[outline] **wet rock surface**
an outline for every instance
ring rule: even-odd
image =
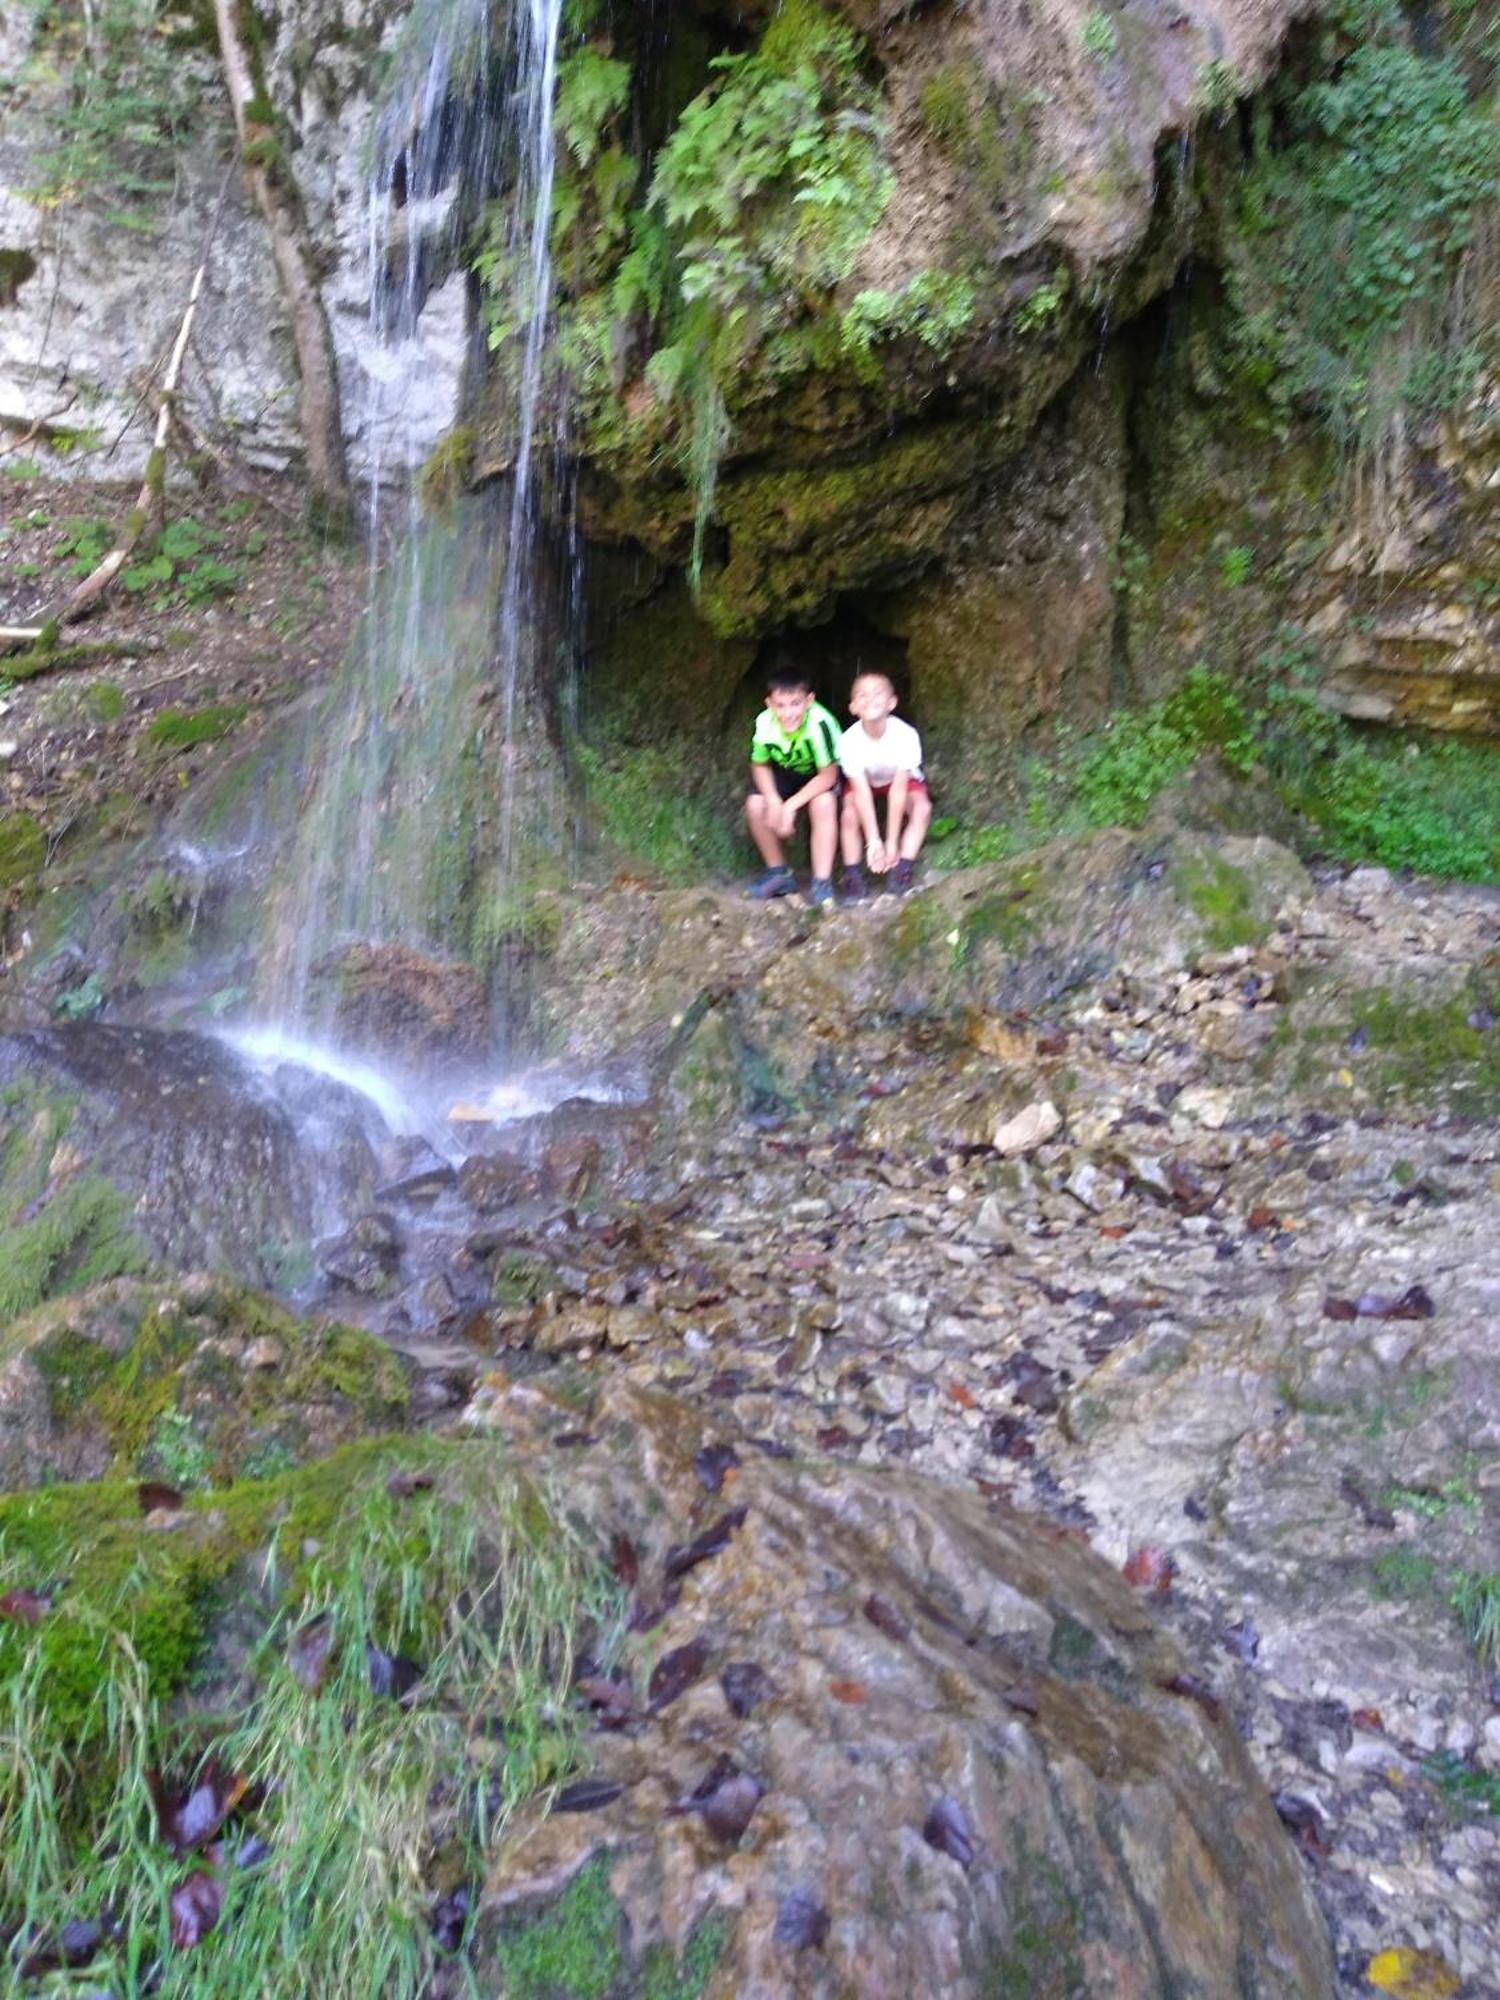
[[[268,1076],[222,1042],[200,1035],[91,1023],[0,1037],[0,1084],[34,1100],[56,1101],[66,1132],[67,1157],[53,1165],[53,1186],[84,1166],[112,1182],[128,1200],[130,1226],[154,1255],[170,1266],[212,1265],[259,1283],[284,1284],[305,1259],[310,1237],[368,1187],[375,1173],[378,1124],[366,1102],[342,1087],[288,1064]]]
[[[1332,1992],[1328,1945],[1311,1895],[1236,1735],[1125,1583],[1075,1533],[903,1471],[855,1469],[724,1444],[717,1420],[661,1395],[615,1384],[580,1410],[529,1387],[489,1386],[469,1409],[467,1423],[566,1460],[571,1491],[631,1588],[635,1639],[614,1674],[583,1673],[579,1686],[599,1712],[594,1772],[507,1840],[485,1900],[505,1912],[545,1900],[601,1850],[637,1952],[664,1943],[680,1955],[705,1917],[727,1928],[706,1994],[1097,1992],[1102,1981],[1129,1994],[1313,1996]]]
[[[541,1389],[558,1365],[683,1399],[741,1461],[836,1463],[855,1482],[884,1465],[1041,1516],[1123,1570],[1181,1647],[1197,1705],[1217,1704],[1244,1740],[1330,1925],[1343,1993],[1360,1993],[1373,1955],[1394,1948],[1434,1953],[1473,2000],[1500,1988],[1491,1909],[1500,1879],[1500,1828],[1487,1808],[1496,1779],[1496,1663],[1465,1634],[1461,1603],[1494,1571],[1500,1370],[1492,1339],[1500,1290],[1491,1244],[1500,1071],[1491,1003],[1500,913],[1492,893],[1402,883],[1372,868],[1312,879],[1267,843],[1209,843],[1187,850],[1212,877],[1214,858],[1249,878],[1232,900],[1251,917],[1234,940],[1194,903],[1184,855],[1117,835],[1053,862],[1053,908],[1019,927],[1005,913],[1040,897],[1011,864],[819,922],[793,906],[754,911],[716,894],[597,899],[561,939],[555,1007],[583,1049],[609,1053],[655,1078],[654,1121],[622,1142],[617,1108],[570,1109],[570,1140],[592,1115],[609,1139],[581,1196],[493,1162],[467,1165],[439,1205],[446,1245],[404,1254],[403,1276],[428,1256],[445,1269],[454,1300],[431,1328]],[[1029,1149],[1007,1158],[995,1142],[1006,1126],[1049,1103]],[[1067,947],[1091,902],[1107,944],[1086,967]],[[592,1425],[580,1418],[558,1460],[582,1475]],[[722,1748],[675,1775],[690,1795]],[[731,1479],[714,1516],[740,1504]]]

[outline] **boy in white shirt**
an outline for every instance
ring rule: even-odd
[[[913,885],[915,863],[930,824],[932,809],[925,781],[920,736],[913,727],[893,715],[898,701],[893,683],[881,672],[859,673],[851,689],[849,707],[856,720],[840,739],[838,758],[846,783],[840,825],[843,868],[841,901],[860,902],[868,892],[861,864],[862,850],[873,873],[887,875],[893,892],[904,895]],[[883,836],[877,809],[884,800],[887,820]]]

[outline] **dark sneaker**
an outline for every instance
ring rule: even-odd
[[[863,871],[857,866],[844,868],[840,886],[840,901],[846,905],[865,901],[868,895],[868,890]]]
[[[831,878],[814,878],[810,884],[806,897],[807,906],[811,908],[832,906],[835,900],[833,884]]]
[[[792,894],[796,886],[794,873],[789,867],[781,866],[768,868],[747,887],[746,895],[756,900],[771,900]]]
[[[913,861],[901,857],[888,872],[887,880],[890,890],[897,895],[904,895],[910,891],[914,885],[915,871]]]

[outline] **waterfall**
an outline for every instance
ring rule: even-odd
[[[541,584],[539,467],[546,442],[542,406],[552,284],[550,235],[555,169],[554,114],[563,0],[515,0],[504,50],[491,48],[488,0],[419,0],[376,131],[369,200],[370,332],[374,386],[369,400],[371,589],[366,614],[310,749],[311,784],[279,908],[265,996],[268,1016],[302,1035],[332,1040],[336,981],[319,975],[339,948],[356,940],[492,965],[503,956],[519,789],[529,782],[520,692],[540,681],[550,612]],[[424,508],[402,416],[422,360],[419,320],[436,271],[463,251],[485,205],[501,192],[519,319],[508,480],[434,513]]]

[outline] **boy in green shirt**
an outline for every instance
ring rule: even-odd
[[[794,872],[785,865],[783,843],[794,834],[798,813],[807,810],[813,878],[806,898],[810,906],[831,905],[834,899],[831,875],[838,836],[838,749],[841,730],[832,715],[815,700],[810,683],[797,671],[778,671],[769,677],[765,710],[757,720],[751,751],[751,790],[745,805],[747,825],[766,868],[746,892],[759,901],[791,894],[795,888]]]

